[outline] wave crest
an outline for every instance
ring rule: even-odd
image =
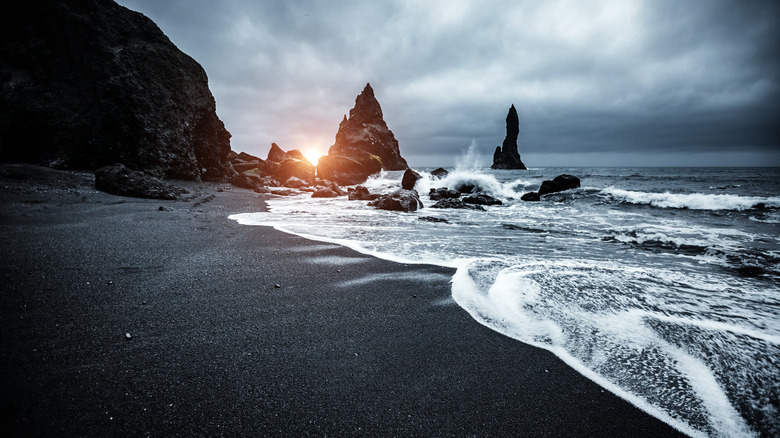
[[[604,189],[601,193],[619,202],[642,205],[649,205],[654,207],[699,210],[746,210],[756,208],[780,208],[780,197],[750,197],[726,194],[707,194],[701,193],[677,194],[668,192],[660,193],[643,192],[626,190],[611,187]]]

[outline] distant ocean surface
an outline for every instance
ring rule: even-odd
[[[427,263],[457,267],[452,283],[453,299],[479,322],[504,335],[549,350],[594,382],[686,433],[696,436],[780,436],[780,168],[541,168],[524,171],[493,170],[459,166],[443,180],[434,180],[426,171],[416,187],[426,208],[433,204],[427,196],[430,187],[451,187],[468,182],[505,203],[482,211],[425,208],[413,213],[383,212],[346,198],[312,199],[309,194],[268,200],[269,212],[230,216],[243,224],[269,226],[311,239],[339,243],[369,254],[404,263]],[[582,188],[545,197],[541,202],[521,202],[520,196],[561,173],[580,177]],[[364,184],[374,193],[388,193],[400,187],[401,172],[386,172]]]

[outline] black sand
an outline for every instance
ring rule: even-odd
[[[186,201],[159,201],[118,197],[95,191],[88,173],[65,180],[55,172],[48,181],[0,178],[0,249],[2,256],[0,417],[4,436],[273,436],[671,436],[679,433],[581,376],[551,354],[504,337],[476,323],[450,299],[450,269],[428,266],[408,266],[375,259],[338,246],[312,242],[267,228],[243,226],[226,218],[230,214],[264,209],[261,196],[242,189],[218,190],[223,184],[188,185],[191,193]]]

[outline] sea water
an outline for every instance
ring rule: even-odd
[[[313,200],[309,194],[269,199],[269,212],[230,216],[243,224],[270,226],[312,239],[339,243],[369,254],[406,263],[431,263],[458,268],[452,280],[452,298],[477,321],[508,337],[549,350],[591,380],[692,436],[780,436],[780,168],[543,168],[520,171],[480,169],[461,165],[440,181],[423,171],[416,187],[426,208],[412,213],[381,211],[345,197]],[[504,202],[483,211],[430,208],[429,188],[454,187],[467,183]],[[520,196],[561,173],[580,177],[582,188],[545,196],[541,202],[522,202]],[[365,182],[372,193],[388,193],[399,188],[402,172],[385,172]]]

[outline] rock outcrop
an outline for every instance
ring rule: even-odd
[[[315,179],[315,166],[298,150],[292,150],[285,152],[275,143],[273,143],[265,163],[265,169],[261,169],[278,181],[284,182],[293,177],[300,179],[307,185],[314,183]]]
[[[452,198],[443,198],[430,207],[432,208],[447,209],[470,209],[474,210],[485,211],[484,207],[476,204],[465,203],[462,199]]]
[[[382,170],[381,160],[378,156],[370,154],[366,152],[354,150],[350,154],[350,156],[334,155],[328,155],[321,157],[318,161],[316,171],[318,177],[331,180],[341,185],[353,185],[365,182],[369,176],[378,173]]]
[[[400,189],[390,194],[380,196],[380,197],[375,200],[367,204],[378,209],[408,212],[416,211],[416,210],[424,207],[417,192],[413,190]]]
[[[492,169],[527,169],[522,161],[518,151],[517,139],[519,134],[519,117],[513,104],[508,113],[506,120],[506,136],[502,145],[497,147],[494,153]]]
[[[560,192],[580,187],[581,183],[579,178],[575,176],[566,174],[563,174],[556,177],[552,180],[544,180],[541,185],[539,190],[536,192],[529,192],[521,196],[521,201],[533,202],[540,201],[543,195]]]
[[[412,190],[416,184],[418,180],[421,180],[421,175],[417,172],[411,169],[406,169],[402,177],[402,188],[408,190]]]
[[[489,195],[483,194],[476,194],[462,198],[463,202],[468,204],[492,206],[497,205],[503,205],[502,201]]]
[[[356,187],[348,189],[348,200],[361,200],[372,201],[382,196],[378,194],[371,194],[367,188],[363,186],[356,186]]]
[[[250,189],[255,189],[266,186],[264,178],[259,173],[249,170],[240,173],[230,180],[232,184],[238,187]]]
[[[542,183],[538,192],[541,195],[545,195],[551,193],[555,193],[575,188],[579,188],[581,184],[579,178],[575,176],[566,174],[563,174],[556,177],[552,180],[544,180]]]
[[[154,177],[139,171],[132,171],[122,164],[115,164],[115,165],[103,167],[95,171],[95,184],[97,189],[112,194],[131,197],[157,199],[174,200],[184,191]]]
[[[317,166],[317,175],[344,185],[358,184],[366,180],[368,176],[381,170],[404,170],[408,168],[406,161],[401,156],[397,140],[383,119],[382,111],[371,87],[369,83],[356,99],[355,106],[349,111],[349,118],[345,115],[339,127],[334,144],[330,147],[328,155],[321,157]]]
[[[449,175],[449,171],[441,167],[431,171],[431,175],[437,179],[441,179],[445,178]]]
[[[231,160],[232,165],[239,173],[232,178],[231,182],[236,186],[253,189],[262,187],[283,185],[287,187],[298,188],[315,184],[315,167],[299,150],[284,151],[275,143],[273,142],[266,160],[244,153],[234,154]]]
[[[15,3],[0,14],[0,25],[4,34],[0,45],[0,161],[41,163],[52,167],[74,169],[95,169],[116,163],[169,178],[219,180],[232,176],[234,172],[228,160],[230,149],[230,135],[216,114],[214,99],[209,89],[206,73],[196,61],[179,50],[150,19],[108,0],[84,0],[64,2],[31,0]]]
[[[537,202],[541,200],[541,194],[540,196],[538,192],[529,192],[522,195],[521,198],[522,201],[531,202]]]
[[[265,164],[265,161],[259,158],[243,152],[242,152],[231,158],[230,160],[236,172],[242,172],[253,169],[257,169],[264,168]]]
[[[340,196],[340,194],[332,189],[326,187],[322,187],[313,192],[311,197],[314,198],[332,198]]]
[[[441,199],[449,199],[458,198],[461,196],[461,192],[454,190],[448,189],[446,186],[441,188],[431,188],[429,191],[429,196],[431,200],[437,201]]]

